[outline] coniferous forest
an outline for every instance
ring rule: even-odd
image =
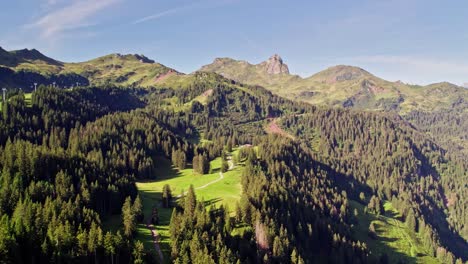
[[[0,264],[379,264],[468,264],[468,73],[467,19],[468,1],[406,0],[322,1],[164,0],[3,0],[0,6],[0,221]]]
[[[188,85],[151,88],[132,88],[109,85],[64,89],[41,86],[35,92],[11,91],[1,107],[0,125],[0,263],[310,263],[411,263],[423,257],[437,263],[462,263],[468,260],[468,202],[467,181],[468,161],[462,142],[466,141],[464,113],[436,112],[431,114],[414,111],[403,117],[395,113],[321,107],[282,98],[259,86],[246,85],[226,79],[216,74],[197,72]],[[146,198],[138,191],[137,183],[166,180],[166,161],[178,172],[190,169],[198,179],[219,173],[222,180],[235,167],[239,168],[240,197],[233,207],[212,204],[197,195],[198,189],[191,185],[183,192],[172,193],[173,186],[165,184],[160,198],[146,214]],[[366,222],[368,218],[387,219],[392,210],[399,213],[392,219],[418,242],[418,251],[407,256],[390,246],[385,253],[377,249],[385,243],[379,238],[386,228],[377,221]],[[142,242],[139,226],[148,222],[158,227],[166,216],[170,243],[162,255]],[[117,219],[117,228],[108,227],[109,219]],[[218,158],[222,160],[219,172],[213,165]]]

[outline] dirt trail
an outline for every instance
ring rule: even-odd
[[[267,133],[272,134],[277,134],[282,136],[287,137],[294,140],[296,138],[290,134],[282,129],[277,123],[279,119],[280,118],[272,118],[271,117],[270,122],[265,129]]]
[[[160,248],[159,241],[160,241],[160,237],[158,233],[155,228],[151,222],[151,218],[147,220],[146,227],[150,230],[155,249],[159,257],[160,261],[160,263],[164,263],[164,256]]]
[[[220,177],[219,178],[204,185],[196,188],[194,188],[194,190],[198,190],[203,189],[207,187],[224,179],[224,175],[223,172],[220,171],[219,173]],[[229,169],[230,170],[234,168],[234,164],[233,163],[230,159],[228,159]],[[180,194],[175,197],[178,198],[179,198],[183,195],[181,194]],[[184,196],[186,193],[188,192],[184,192]]]
[[[164,256],[160,247],[159,240],[160,242],[160,236],[157,231],[155,227],[151,222],[151,217],[146,223],[146,227],[150,230],[152,237],[153,243],[156,251],[159,257],[161,263],[164,263]],[[195,190],[197,190],[205,188],[224,179],[224,175],[221,171],[219,174],[220,176],[219,178],[202,186],[195,188]],[[234,167],[231,157],[228,157],[229,170],[232,170]],[[181,197],[180,193],[177,197],[177,199]],[[184,194],[186,193],[185,191]]]

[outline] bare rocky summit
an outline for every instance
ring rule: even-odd
[[[269,59],[261,64],[265,69],[267,73],[272,75],[281,74],[289,74],[289,70],[288,66],[284,63],[281,57],[277,54],[276,54],[272,56]]]

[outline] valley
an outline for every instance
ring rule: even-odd
[[[90,70],[112,63],[121,67],[105,66],[109,72],[88,76],[93,83],[113,83],[105,85],[83,85],[70,89],[39,85],[37,92],[10,89],[0,119],[0,138],[2,177],[0,206],[4,221],[0,229],[13,238],[0,253],[7,259],[15,259],[13,247],[31,251],[34,256],[60,261],[111,262],[116,260],[155,263],[187,263],[191,259],[201,263],[237,262],[301,263],[311,259],[320,262],[391,263],[453,263],[466,259],[466,173],[467,169],[464,138],[465,112],[464,94],[457,87],[411,88],[378,80],[362,69],[340,66],[314,76],[324,85],[323,90],[308,90],[308,95],[314,96],[328,91],[336,103],[321,95],[322,102],[297,100],[290,95],[281,98],[274,89],[227,78],[215,72],[206,71],[185,75],[175,71],[155,73],[156,82],[145,81],[145,68],[161,66],[145,57],[131,55],[107,56],[83,64],[63,65],[35,54],[41,68],[52,63],[59,67],[79,72],[81,66]],[[299,81],[298,77],[287,77],[289,71],[278,56],[256,66],[257,70],[266,69],[272,85],[283,77],[292,82]],[[401,101],[393,111],[372,103],[403,94],[419,100],[433,100],[426,92],[440,98],[431,102],[436,108],[427,108]],[[114,78],[133,68],[142,75],[139,83],[117,82]],[[51,225],[45,226],[29,217],[38,214]],[[351,82],[373,94],[355,93],[355,87]],[[43,247],[35,247],[25,243],[27,236]],[[448,90],[453,91],[453,97],[441,98]],[[246,71],[252,66],[242,61]],[[235,63],[228,59],[224,67]],[[449,127],[441,126],[446,121],[451,122]]]
[[[406,264],[468,264],[468,70],[466,36],[468,1],[395,1],[313,1],[179,0],[175,1],[83,0],[23,0],[2,2],[0,37],[0,198],[0,264]]]

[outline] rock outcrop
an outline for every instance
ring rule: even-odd
[[[271,56],[268,60],[260,64],[265,67],[265,69],[268,74],[273,74],[271,75],[278,74],[289,74],[289,70],[287,65],[283,62],[282,58],[277,54]]]

